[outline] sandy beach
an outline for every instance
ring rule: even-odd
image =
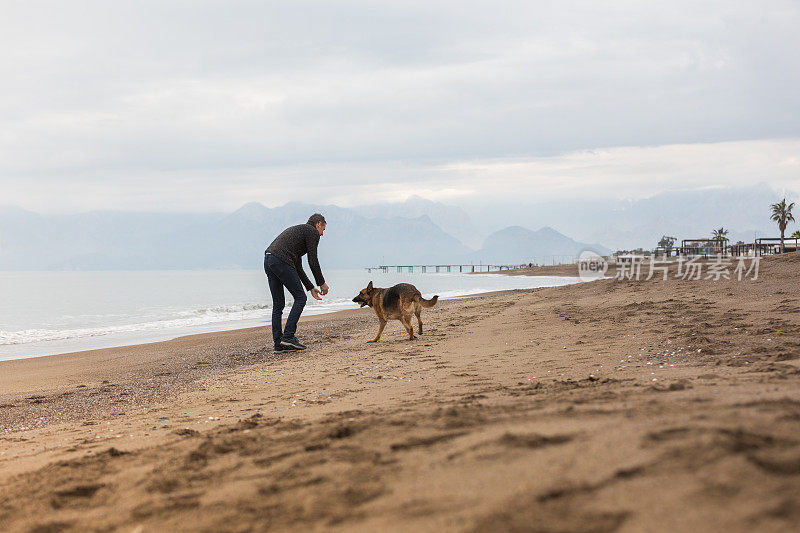
[[[602,281],[560,287],[509,292],[447,301],[423,312],[424,335],[408,342],[399,322],[390,322],[379,344],[367,344],[378,327],[371,309],[360,309],[304,320],[298,333],[311,348],[293,354],[272,354],[266,327],[193,336],[165,342],[0,363],[0,529],[7,531],[261,531],[266,530],[431,531],[791,531],[800,517],[800,254],[763,259],[758,280],[700,280]]]

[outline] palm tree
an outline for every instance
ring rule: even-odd
[[[800,230],[797,230],[791,234],[790,237],[791,238],[796,239],[800,239]]]
[[[772,213],[771,220],[776,221],[781,232],[781,253],[785,252],[784,240],[785,238],[785,230],[789,222],[795,221],[792,213],[795,203],[793,202],[787,205],[785,197],[781,202],[773,204],[771,206]]]
[[[717,241],[718,247],[724,250],[724,241],[727,241],[727,235],[729,231],[723,227],[721,227],[712,231],[712,238]]]
[[[658,247],[663,249],[666,257],[670,256],[675,243],[678,240],[674,237],[664,235],[658,243]]]
[[[723,228],[725,227],[720,227],[720,228],[712,231],[712,237],[716,240],[727,240],[727,237],[726,237],[729,232],[730,231]]]

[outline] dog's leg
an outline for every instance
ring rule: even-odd
[[[378,341],[387,323],[387,321],[383,319],[379,319],[379,329],[375,338],[367,342],[373,343]]]
[[[419,335],[423,335],[423,330],[421,318],[421,306],[418,302],[415,305],[415,313],[418,323],[418,331]]]
[[[410,313],[407,309],[403,309],[401,313],[401,321],[405,327],[409,335],[409,340],[414,340],[413,326],[411,322]]]

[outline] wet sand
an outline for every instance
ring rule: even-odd
[[[446,302],[423,312],[425,334],[409,342],[397,321],[389,323],[379,344],[366,344],[378,327],[371,310],[358,310],[304,323],[299,333],[313,348],[303,352],[276,355],[265,349],[266,327],[189,337],[164,343],[0,363],[0,524],[9,531],[313,530],[534,531],[794,531],[800,514],[800,255],[763,259],[758,281],[603,280],[587,284],[504,293]]]

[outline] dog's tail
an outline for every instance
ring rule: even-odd
[[[419,299],[421,306],[427,308],[433,307],[437,302],[438,300],[438,295],[435,295],[435,296],[428,300],[425,299],[420,296]]]

